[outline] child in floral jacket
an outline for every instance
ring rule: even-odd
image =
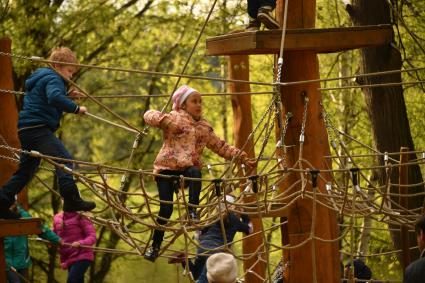
[[[156,180],[161,203],[157,222],[162,225],[167,223],[166,219],[171,217],[173,210],[172,204],[174,191],[180,187],[178,176],[183,175],[183,176],[193,178],[202,178],[201,171],[202,165],[201,156],[204,148],[207,147],[220,156],[228,160],[237,157],[237,161],[245,164],[250,167],[254,166],[255,161],[249,161],[246,153],[220,139],[214,132],[213,128],[206,120],[202,118],[202,98],[200,93],[196,90],[188,86],[183,85],[173,93],[173,110],[169,113],[164,113],[154,110],[147,111],[144,115],[144,120],[148,125],[159,128],[163,130],[163,145],[154,163],[154,173],[158,173],[162,175],[177,176],[176,178],[164,177],[157,177]],[[187,182],[189,189],[189,217],[193,220],[197,220],[196,206],[199,204],[199,197],[201,189],[201,182],[197,180]],[[153,237],[153,245],[146,251],[144,258],[153,262],[157,257],[164,235],[164,231],[159,230],[155,230]],[[166,201],[170,203],[161,202]]]

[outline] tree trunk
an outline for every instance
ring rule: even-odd
[[[406,147],[414,151],[414,145],[410,130],[410,127],[407,115],[402,86],[386,86],[384,87],[363,88],[363,90],[368,112],[371,122],[374,141],[377,150],[381,152],[399,152],[401,147]],[[391,9],[387,0],[353,0],[351,5],[347,5],[347,10],[355,26],[368,25],[391,24]],[[360,50],[361,62],[361,73],[368,73],[381,71],[400,70],[402,66],[401,54],[394,44],[389,44]],[[387,75],[363,78],[358,82],[361,84],[376,84],[401,82],[401,73]],[[417,184],[423,181],[419,166],[409,166],[408,179],[408,184]],[[408,209],[413,209],[423,207],[424,197],[413,197],[408,200]],[[391,232],[396,249],[400,249],[400,233],[396,232]],[[423,185],[412,188],[409,188],[409,194],[417,193],[425,191]],[[399,176],[397,170],[392,170],[391,182],[397,185]],[[414,233],[411,233],[409,238],[410,246],[416,246],[416,239]],[[383,185],[385,181],[385,172],[380,171],[380,181]],[[391,192],[398,193],[398,187],[393,185]],[[417,258],[417,251],[412,251],[411,258]],[[398,203],[400,199],[396,195],[392,200]],[[385,164],[382,156],[379,160],[380,165]],[[417,159],[413,153],[408,159]],[[393,156],[396,160],[399,157]]]
[[[235,95],[231,97],[234,121],[234,125],[233,130],[234,134],[235,146],[241,148],[247,140],[249,135],[252,131],[251,96],[246,96]],[[235,55],[233,56],[229,56],[228,69],[228,75],[230,79],[245,80],[249,81],[249,57],[246,55]],[[243,253],[248,254],[253,253],[259,246],[263,245],[263,241],[261,233],[243,241]],[[262,261],[256,262],[258,258],[254,257],[252,259],[243,261],[245,273],[249,269],[262,277],[265,275],[265,263]],[[229,93],[246,92],[250,92],[250,84],[243,84],[231,83],[229,86]],[[250,158],[255,157],[255,154],[253,144],[253,140],[251,139],[244,150],[245,150]],[[264,282],[251,272],[247,272],[245,278],[245,282]],[[259,218],[252,218],[251,221],[254,227],[254,232],[261,230],[261,224]],[[247,201],[253,201],[252,199]]]

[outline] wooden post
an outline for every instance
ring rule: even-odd
[[[15,95],[6,93],[0,91],[0,144],[4,143],[2,138],[4,138],[9,146],[16,148],[20,148],[20,144],[17,133],[18,110],[16,103]],[[12,75],[12,62],[11,57],[5,56],[0,56],[0,89],[10,90],[14,90],[14,87]],[[18,168],[18,164],[8,159],[0,158],[0,186],[2,186],[12,175]],[[0,38],[0,51],[6,53],[11,53],[11,40],[8,38]],[[28,199],[26,189],[24,189],[18,196],[20,202],[25,209],[28,209]],[[10,157],[14,157],[13,153],[4,149],[0,149],[0,155]]]
[[[249,135],[252,131],[251,97],[248,95],[234,95],[231,97],[234,122],[233,130],[234,134],[235,146],[241,148],[247,140]],[[229,56],[228,67],[228,73],[229,79],[244,80],[249,80],[249,57],[246,55],[235,55],[233,56]],[[244,271],[251,269],[253,272],[246,273],[245,282],[264,282],[254,274],[255,273],[264,278],[265,274],[265,263],[261,261],[256,262],[258,258],[254,257],[252,259],[244,261]],[[243,240],[243,254],[249,254],[255,252],[257,248],[263,244],[263,240],[261,234]],[[246,92],[250,92],[250,85],[241,83],[231,83],[229,86],[229,93]],[[255,157],[253,139],[249,140],[245,149],[249,157]],[[260,218],[251,218],[254,228],[254,232],[261,229]]]
[[[303,123],[306,97],[308,99],[304,141],[302,149],[302,157],[310,162],[311,166],[318,169],[327,167],[324,156],[330,155],[329,146],[326,130],[321,114],[321,93],[317,90],[321,85],[317,82],[308,84],[287,86],[281,88],[281,94],[284,112],[291,112],[293,116],[287,131],[285,139],[285,145],[295,145],[287,150],[288,167],[300,166],[295,162],[299,159],[300,147],[300,135]],[[288,282],[294,283],[299,282],[340,282],[338,242],[325,243],[318,240],[310,240],[308,243],[298,248],[286,251],[289,262]],[[320,78],[317,54],[315,51],[293,51],[284,53],[283,60],[282,82],[309,80]],[[310,237],[311,233],[313,217],[313,203],[310,199],[305,197],[297,200],[290,208],[286,215],[288,220],[289,245],[294,246],[301,243]],[[299,1],[289,1],[287,25],[287,29],[306,28],[315,28],[316,5],[315,0],[301,0]],[[315,218],[315,236],[324,239],[338,239],[338,234],[336,216],[335,212],[317,203]],[[291,174],[287,179],[282,189],[284,190],[301,178],[300,174]],[[284,7],[283,0],[277,4],[276,13],[278,21],[283,22]],[[325,183],[319,179],[318,190],[326,195]],[[311,191],[311,186],[307,184],[303,189],[301,184],[293,189]],[[330,181],[330,175],[321,173],[321,177]],[[303,162],[303,169],[309,168]],[[314,248],[314,255],[311,249]]]
[[[14,95],[0,92],[0,134],[10,146],[19,148],[20,144],[17,135],[17,129],[18,113]],[[13,90],[12,67],[12,62],[10,57],[6,56],[0,56],[0,89]],[[1,158],[0,161],[0,186],[4,184],[17,169],[17,164],[9,160]],[[0,51],[10,53],[11,51],[11,40],[7,38],[0,38]],[[8,151],[4,149],[0,149],[0,154],[6,156],[13,157],[13,155]],[[0,144],[4,143],[0,137]]]
[[[402,254],[401,258],[402,258],[403,273],[405,272],[406,268],[410,263],[411,259],[410,260],[409,237],[409,233],[407,225],[401,225],[400,230],[400,234]],[[408,166],[402,166],[408,162],[409,155],[407,152],[410,150],[406,147],[401,147],[400,152],[401,152],[400,156],[399,177],[399,185],[407,185],[408,183],[408,173],[409,169]],[[408,196],[401,196],[408,193],[408,188],[403,188],[399,186],[399,203],[402,208],[408,209]]]

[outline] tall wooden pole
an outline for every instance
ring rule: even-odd
[[[248,95],[234,95],[231,97],[234,122],[233,127],[235,146],[240,148],[244,145],[253,129],[252,123],[251,102],[251,97]],[[230,79],[243,80],[249,80],[249,57],[246,55],[235,55],[233,56],[229,56],[228,65],[228,76]],[[256,274],[263,278],[265,275],[265,265],[264,261],[257,261],[257,257],[252,257],[254,258],[244,261],[244,269],[245,273],[249,269],[254,272],[248,272],[245,277],[245,282],[263,282]],[[258,235],[248,238],[243,241],[243,254],[250,254],[256,251],[258,247],[264,243],[260,232]],[[229,86],[229,93],[246,92],[250,92],[250,84],[232,83]],[[249,157],[255,157],[253,142],[252,138],[248,142],[245,149]],[[260,218],[251,218],[254,228],[254,232],[261,229]]]
[[[287,155],[288,167],[299,166],[296,162],[299,158],[300,149],[302,152],[302,158],[310,162],[301,164],[304,169],[313,167],[317,169],[327,168],[324,157],[330,154],[326,129],[321,114],[321,94],[318,90],[320,83],[311,83],[309,84],[286,86],[281,88],[281,96],[283,104],[284,112],[289,112],[293,115],[285,139],[285,145],[295,145],[288,148]],[[286,250],[283,257],[289,260],[288,282],[294,283],[303,282],[340,282],[340,269],[338,245],[336,241],[328,243],[317,240],[311,240],[298,248]],[[305,197],[297,200],[288,210],[286,215],[288,220],[287,228],[289,243],[292,247],[310,238],[311,234],[313,218],[315,219],[314,236],[324,239],[338,239],[336,215],[333,211],[317,203],[313,214],[313,203],[310,198]],[[293,51],[284,53],[283,60],[282,82],[318,79],[320,75],[317,54],[313,51]],[[316,5],[315,0],[300,0],[298,1],[289,1],[287,24],[287,29],[306,28],[315,28]],[[303,190],[302,184],[306,184],[305,190],[312,192],[311,186],[304,182],[299,182],[301,178],[311,178],[297,174],[290,174],[287,179],[282,189],[288,188],[296,182],[300,183],[292,190]],[[284,1],[280,0],[276,8],[276,17],[282,24],[284,11]],[[305,135],[302,147],[300,145],[300,135],[305,117]],[[318,189],[321,193],[326,193],[324,182],[319,179]],[[304,114],[306,98],[308,98],[306,118]],[[321,177],[330,180],[328,175],[321,173]]]
[[[12,94],[5,93],[0,91],[0,144],[4,144],[3,137],[8,145],[15,148],[20,148],[20,144],[17,133],[17,129],[18,113],[15,96]],[[12,64],[11,57],[7,56],[0,56],[0,89],[9,90],[13,90],[14,88],[12,73]],[[0,158],[0,187],[12,176],[12,174],[17,170],[18,164],[8,159]],[[0,38],[0,51],[6,53],[11,53],[11,40],[8,38]],[[19,196],[19,200],[26,210],[28,208],[28,200],[26,190],[23,190]],[[7,150],[0,148],[0,156],[14,157],[13,153]]]
[[[408,210],[408,196],[401,196],[409,194],[408,188],[402,188],[401,185],[408,185],[408,178],[409,168],[406,164],[409,160],[409,153],[405,153],[409,151],[409,148],[405,147],[401,147],[400,152],[401,152],[400,157],[399,178],[399,203],[402,207],[404,209]],[[410,258],[409,235],[409,231],[407,225],[401,225],[400,230],[400,234],[402,254],[401,256],[402,260],[403,271],[404,273],[411,260]]]

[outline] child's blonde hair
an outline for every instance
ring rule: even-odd
[[[52,49],[51,53],[48,59],[51,61],[57,61],[71,63],[78,63],[78,61],[74,52],[70,49],[66,47],[57,47]],[[75,71],[77,71],[79,67],[75,66]],[[59,64],[58,64],[60,66],[64,66]]]

